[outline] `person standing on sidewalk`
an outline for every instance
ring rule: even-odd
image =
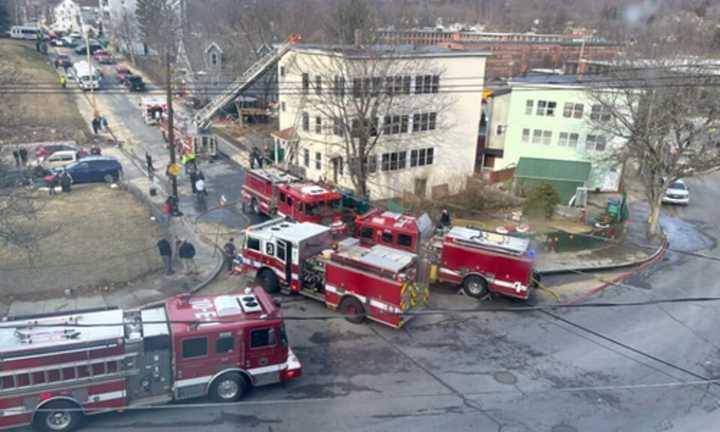
[[[28,154],[27,149],[23,148],[22,147],[19,151],[20,160],[22,165],[22,166],[26,166],[28,161]]]
[[[196,196],[198,210],[203,212],[207,210],[207,201],[206,203],[207,192],[205,186],[204,176],[201,171],[198,176],[197,180],[195,184]]]
[[[67,85],[67,81],[65,76],[63,75],[61,75],[60,78],[60,84],[63,89],[66,89]]]
[[[149,178],[152,178],[153,174],[155,170],[153,163],[152,156],[146,151],[145,157],[146,161],[146,166]]]
[[[180,258],[183,260],[183,264],[185,268],[185,274],[188,276],[195,274],[195,275],[199,274],[194,258],[196,253],[196,251],[192,243],[186,240],[184,240],[181,245],[179,251]]]
[[[181,269],[179,268],[183,266],[182,265],[180,258],[180,247],[182,246],[183,242],[180,238],[176,238],[174,242],[174,247],[173,264],[176,268]]]
[[[20,155],[19,151],[17,149],[12,152],[15,161],[16,167],[19,167],[21,162]]]
[[[159,253],[163,261],[165,270],[165,275],[171,275],[174,273],[172,267],[172,252],[171,247],[169,241],[165,238],[163,238],[157,242]]]
[[[223,248],[224,254],[225,262],[227,266],[227,270],[228,274],[233,274],[233,262],[236,255],[236,247],[234,243],[234,238],[230,238]]]

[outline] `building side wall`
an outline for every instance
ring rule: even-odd
[[[494,134],[491,140],[491,147],[496,148],[502,143],[504,153],[502,158],[496,159],[494,169],[498,170],[518,165],[519,157],[582,161],[590,161],[593,167],[587,186],[593,189],[610,190],[616,187],[605,187],[612,168],[606,160],[612,146],[622,145],[616,138],[608,136],[595,129],[590,118],[593,103],[587,91],[583,89],[546,89],[514,87],[509,96],[507,115],[507,123],[504,139],[496,140]],[[537,101],[552,101],[557,104],[553,116],[537,116]],[[564,116],[564,107],[566,103],[583,104],[583,113],[581,118],[568,118]],[[588,135],[605,136],[607,142],[604,152],[588,148]],[[550,141],[533,142],[533,137],[536,130],[551,133]],[[560,144],[560,136],[563,132],[568,134],[568,141],[565,146]],[[572,133],[577,134],[578,138],[576,146],[572,147],[569,140]],[[494,114],[491,123],[495,133],[500,120]],[[526,113],[528,99],[533,101],[533,110],[531,115]],[[529,129],[529,140],[525,141],[523,137],[523,129]]]
[[[390,114],[405,115],[409,117],[408,133],[381,136],[374,151],[379,170],[369,178],[369,188],[372,199],[387,198],[419,193],[429,197],[444,192],[457,192],[464,187],[467,176],[473,174],[478,130],[480,118],[482,86],[485,57],[469,56],[449,58],[425,58],[413,60],[413,70],[398,70],[397,75],[413,75],[411,94],[399,96],[396,106]],[[343,158],[343,172],[336,178],[339,185],[352,188],[344,139],[334,135],[332,125],[309,99],[315,97],[313,86],[317,75],[323,77],[323,91],[329,91],[329,82],[324,78],[333,75],[329,71],[345,69],[328,56],[315,56],[294,52],[282,59],[277,67],[280,85],[279,106],[279,128],[296,127],[299,139],[299,153],[296,159],[298,165],[305,168],[307,178],[315,180],[336,180],[332,158]],[[415,74],[440,74],[438,94],[415,94]],[[436,130],[413,132],[413,114],[427,111],[436,112],[437,121]],[[405,152],[405,169],[382,171],[382,154]],[[415,150],[419,152],[431,148],[433,152],[433,164],[410,167],[411,152]],[[299,95],[303,71],[309,74],[311,88],[308,96]],[[302,130],[302,112],[307,112],[310,120],[309,131]],[[315,118],[319,115],[324,119],[321,133],[315,132]],[[352,79],[347,76],[346,97],[352,97]],[[307,149],[310,163],[304,164],[304,153]],[[316,164],[318,153],[320,157],[319,169]],[[416,189],[426,183],[424,190]]]

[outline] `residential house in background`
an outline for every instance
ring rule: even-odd
[[[73,0],[63,0],[53,8],[53,16],[54,20],[52,28],[56,30],[61,30],[69,32],[80,32],[82,31],[80,19],[80,14],[81,10],[79,5]]]
[[[210,34],[202,32],[192,32],[179,41],[176,63],[176,75],[185,93],[199,101],[203,104],[220,94],[230,86],[255,60],[270,51],[270,47],[261,47],[260,51],[254,56],[243,56],[236,36],[223,33]],[[244,91],[240,98],[236,99],[236,106],[231,106],[233,115],[242,109],[264,110],[267,104],[277,100],[277,80],[273,69]]]
[[[474,171],[486,58],[487,52],[457,51],[434,47],[398,46],[368,47],[377,50],[372,56],[351,46],[307,45],[299,44],[292,47],[278,63],[279,95],[279,131],[274,136],[285,136],[292,127],[297,148],[294,164],[311,180],[327,180],[343,187],[353,188],[347,149],[347,130],[356,128],[336,124],[327,110],[335,108],[317,109],[323,98],[358,98],[371,92],[392,92],[393,97],[398,98],[393,112],[379,112],[374,127],[379,138],[373,154],[367,160],[369,175],[368,188],[374,200],[410,194],[421,197],[439,196],[460,191]],[[395,72],[390,76],[372,76],[373,72],[385,68],[371,62],[412,62],[412,68]],[[361,70],[367,73],[363,76],[352,75]],[[352,111],[353,103],[346,103],[347,109]]]
[[[483,171],[497,171],[515,167],[515,173],[544,173],[547,181],[557,187],[563,200],[570,199],[576,186],[585,186],[591,190],[606,191],[619,191],[622,167],[610,163],[606,158],[613,146],[619,146],[623,144],[618,138],[606,135],[596,127],[599,122],[610,118],[598,103],[593,103],[590,88],[602,85],[596,77],[581,77],[577,75],[538,75],[516,78],[510,81],[506,89],[497,92],[488,100],[492,111],[487,136],[487,144],[482,156]]]

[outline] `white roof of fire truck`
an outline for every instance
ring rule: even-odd
[[[465,227],[453,227],[446,236],[459,243],[473,247],[494,250],[515,255],[522,255],[528,250],[529,244],[529,239],[520,238],[486,231],[482,231]]]
[[[43,348],[59,348],[65,345],[74,345],[109,340],[120,339],[124,338],[123,311],[119,309],[58,315],[39,318],[33,318],[4,322],[0,323],[0,358],[4,354],[12,352],[36,350]]]
[[[275,168],[259,168],[250,170],[251,173],[255,175],[273,183],[291,183],[300,181],[300,178],[291,175],[283,172]]]
[[[164,107],[167,105],[166,100],[164,97],[152,96],[144,96],[146,97],[142,97],[142,104],[144,107],[151,106],[159,106]]]
[[[338,192],[313,183],[305,182],[301,183],[293,183],[288,185],[287,188],[296,191],[301,194],[306,196],[313,197],[318,197],[324,195],[331,194],[339,196],[342,195]]]
[[[418,217],[389,211],[384,211],[381,213],[380,209],[374,209],[360,217],[366,218],[370,223],[386,227],[389,229],[394,229],[417,230],[423,238],[428,237],[432,234],[433,228],[432,222],[426,212]]]
[[[269,316],[280,318],[276,313],[279,309],[274,305],[270,296],[264,292],[262,288],[247,288],[241,292],[216,296],[198,296],[180,295],[167,301],[165,307],[175,335],[191,332],[197,327],[206,326],[221,326],[217,330],[224,330],[222,326],[235,326],[239,323],[244,323],[254,320],[261,320]]]
[[[303,241],[331,231],[329,227],[309,222],[304,222],[300,223],[282,218],[278,218],[256,225],[248,227],[246,231],[249,235],[265,239],[276,238],[280,238],[294,243],[298,243]]]
[[[340,243],[338,251],[333,254],[333,259],[340,261],[352,261],[360,263],[370,267],[391,272],[396,273],[402,270],[412,263],[416,256],[415,254],[381,245],[375,245],[369,248],[365,247],[359,245],[357,239],[347,239]]]

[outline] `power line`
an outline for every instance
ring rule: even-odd
[[[631,302],[600,302],[576,304],[557,304],[537,306],[498,306],[486,307],[421,309],[405,312],[401,315],[410,317],[423,316],[432,316],[452,314],[467,314],[472,315],[491,312],[500,313],[524,313],[576,309],[591,309],[630,308],[651,306],[663,304],[708,303],[720,302],[720,297],[690,297],[686,298],[659,299]],[[250,321],[275,320],[280,318],[274,316],[269,317],[237,317],[230,319],[200,320],[160,320],[144,321],[145,324],[166,324],[205,325],[212,324],[216,325],[229,324]],[[78,323],[74,324],[64,323],[45,324],[33,322],[32,316],[18,321],[22,323],[31,322],[31,327],[71,327],[75,328],[116,327],[123,326],[123,323],[98,323],[86,324]],[[335,313],[331,314],[320,314],[301,316],[285,316],[281,319],[287,321],[308,321],[341,320],[346,319],[345,315]],[[13,329],[26,326],[28,324],[10,325],[6,323],[0,324],[0,329]]]

